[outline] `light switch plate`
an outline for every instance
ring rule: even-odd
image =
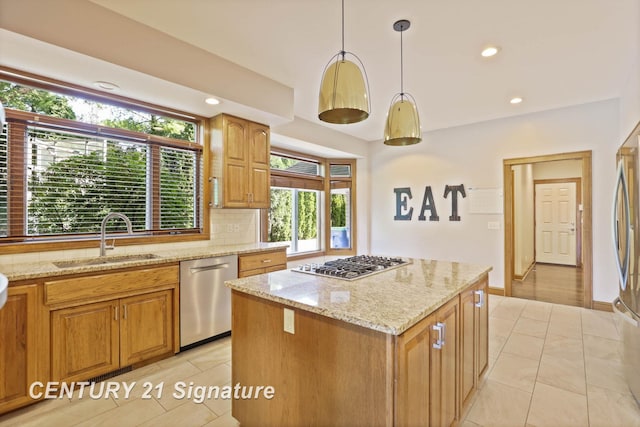
[[[294,312],[294,311],[290,309],[284,308],[284,331],[289,333],[291,334],[295,334]]]
[[[500,228],[500,223],[497,221],[489,221],[487,224],[488,229],[497,230],[501,229]]]

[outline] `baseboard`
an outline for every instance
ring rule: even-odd
[[[488,288],[488,292],[491,296],[492,295],[504,296],[504,288],[490,287]]]
[[[611,312],[613,312],[612,303],[608,302],[594,301],[592,301],[592,309],[597,310]]]

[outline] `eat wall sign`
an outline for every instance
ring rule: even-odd
[[[396,212],[394,218],[397,221],[411,221],[414,209],[408,206],[412,196],[411,188],[406,187],[394,188],[396,207]],[[429,221],[439,221],[439,218],[434,200],[431,186],[426,186],[424,192],[420,213],[418,217],[418,221],[425,221],[427,217],[425,214],[429,210]],[[465,198],[466,196],[464,184],[458,185],[446,185],[445,188],[443,198],[447,199],[451,194],[451,214],[448,221],[460,221],[460,217],[458,214],[458,194]]]

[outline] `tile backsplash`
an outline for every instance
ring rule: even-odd
[[[255,209],[211,209],[211,241],[217,245],[225,245],[254,243],[259,241],[260,210]]]

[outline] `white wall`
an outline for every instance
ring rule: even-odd
[[[468,214],[468,199],[460,199],[461,222],[449,222],[450,201],[442,198],[445,184],[463,184],[467,187],[502,187],[502,159],[589,150],[593,151],[593,221],[594,265],[593,269],[594,299],[600,301],[611,301],[617,294],[613,254],[610,248],[608,231],[611,192],[614,182],[614,158],[619,139],[619,101],[612,100],[525,115],[426,133],[421,144],[408,147],[386,147],[380,142],[371,147],[371,248],[373,253],[454,260],[491,265],[490,287],[504,287],[504,235],[502,215],[488,215]],[[412,188],[414,216],[412,221],[394,221],[395,208],[394,187],[408,187]],[[440,222],[417,221],[425,185],[432,185]],[[501,221],[501,230],[487,229],[488,221]]]
[[[582,175],[582,160],[563,160],[561,161],[554,161],[537,163],[533,164],[533,179],[536,180],[552,179],[575,178],[580,178]]]
[[[512,166],[514,180],[514,275],[523,276],[534,261],[534,234],[535,230],[534,217],[534,182],[533,171],[534,165],[530,164]]]

